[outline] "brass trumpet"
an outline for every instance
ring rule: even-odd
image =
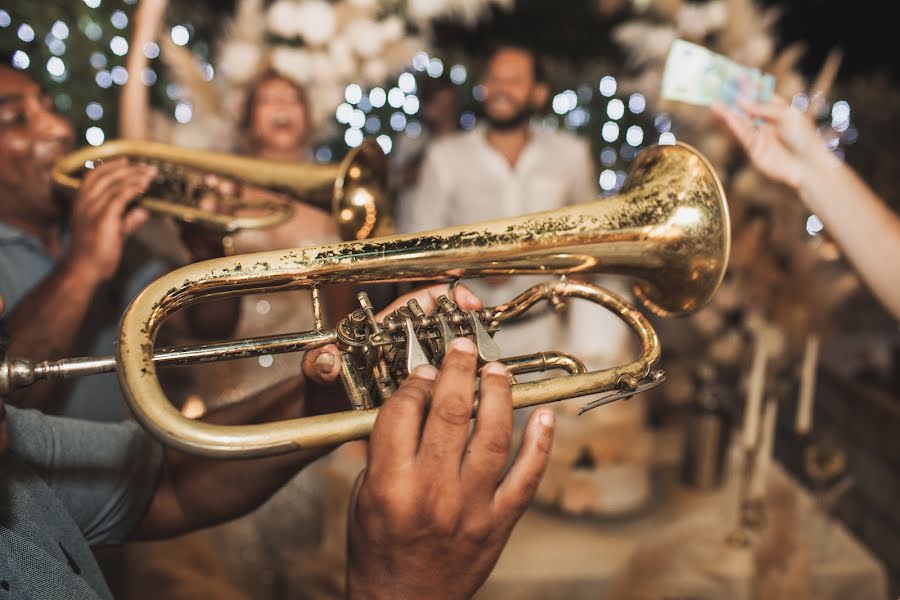
[[[567,280],[566,274],[617,273],[635,278],[634,293],[649,311],[660,316],[682,315],[701,309],[717,290],[726,270],[730,246],[730,223],[724,190],[707,161],[694,148],[681,144],[649,147],[636,158],[621,194],[585,204],[514,218],[416,234],[216,259],[180,268],[152,283],[133,300],[122,319],[116,357],[44,363],[37,368],[20,361],[7,361],[0,370],[0,393],[42,377],[58,377],[116,369],[130,406],[139,421],[164,443],[188,452],[213,457],[250,457],[329,447],[370,434],[379,406],[416,366],[425,363],[439,364],[449,342],[456,336],[472,336],[481,359],[505,362],[511,374],[563,369],[567,375],[512,385],[514,408],[605,392],[606,396],[583,407],[583,411],[638,392],[662,381],[659,340],[647,318],[630,303],[595,285]],[[365,293],[359,295],[360,307],[329,331],[318,322],[315,331],[186,348],[156,350],[153,343],[158,329],[170,314],[198,302],[246,294],[308,288],[317,302],[317,291],[326,284],[427,280],[522,274],[556,274],[564,277],[531,288],[506,304],[464,312],[448,297],[440,298],[438,310],[428,315],[413,301],[379,322]],[[156,376],[156,365],[192,363],[310,349],[336,343],[341,352],[342,380],[353,410],[268,424],[224,426],[200,422],[184,417],[167,399]],[[565,297],[588,299],[616,313],[631,327],[641,341],[642,355],[624,366],[589,372],[576,357],[560,352],[541,352],[526,356],[503,357],[491,335],[543,300],[557,305]]]
[[[321,165],[306,163],[274,161],[135,140],[114,140],[97,147],[86,147],[63,157],[52,173],[53,181],[62,189],[77,190],[81,183],[77,175],[84,171],[87,163],[124,157],[157,165],[160,173],[146,196],[139,200],[140,205],[154,212],[223,232],[274,226],[290,219],[293,209],[289,200],[247,203],[236,198],[224,198],[223,203],[229,212],[225,213],[206,210],[200,207],[198,193],[206,189],[200,184],[189,184],[184,170],[191,169],[203,174],[214,174],[282,194],[288,199],[309,204],[330,212],[337,223],[343,240],[365,239],[372,234],[386,209],[388,169],[385,154],[372,139],[351,150],[341,163]]]

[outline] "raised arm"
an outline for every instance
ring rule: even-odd
[[[746,115],[715,104],[713,109],[740,142],[754,166],[762,173],[794,190],[805,204],[823,223],[828,234],[836,241],[863,280],[886,309],[900,320],[900,281],[893,258],[900,255],[900,219],[853,170],[828,151],[808,117],[793,109],[780,97],[767,104],[741,105]]]
[[[119,136],[128,139],[147,139],[149,135],[150,109],[149,104],[149,88],[143,84],[142,74],[148,63],[144,50],[146,44],[157,39],[163,20],[168,0],[141,0],[133,18],[133,32],[126,63],[126,68],[131,75],[123,87],[120,98],[119,123]]]
[[[24,356],[36,361],[59,358],[69,355],[77,334],[98,286],[112,276],[118,267],[125,241],[148,217],[146,210],[130,208],[131,202],[145,191],[156,171],[150,167],[127,164],[123,159],[99,166],[87,175],[73,205],[71,223],[71,242],[67,254],[62,257],[54,271],[17,303],[8,320],[8,328],[11,341],[7,352],[12,356]],[[9,399],[11,404],[53,412],[58,408],[51,400],[60,397],[58,382],[24,389]]]

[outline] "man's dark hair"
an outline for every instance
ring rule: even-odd
[[[540,53],[534,49],[523,44],[512,42],[499,42],[489,47],[484,65],[489,64],[497,54],[503,51],[511,50],[521,52],[528,55],[532,58],[533,72],[535,81],[542,84],[547,83],[547,73]]]

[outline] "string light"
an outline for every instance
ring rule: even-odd
[[[62,21],[58,20],[53,23],[51,27],[51,34],[56,38],[60,40],[64,40],[68,38],[70,32],[67,24]]]
[[[427,53],[423,52],[419,52],[413,57],[412,64],[413,68],[418,71],[424,71],[427,69],[429,62],[429,57]]]
[[[466,82],[467,76],[467,72],[466,68],[462,65],[457,64],[452,66],[450,70],[449,75],[451,82],[457,85],[461,85]]]
[[[814,236],[823,230],[824,226],[820,219],[814,214],[813,214],[808,217],[806,224],[806,230],[809,235]]]
[[[95,76],[95,81],[99,87],[106,89],[112,85],[112,77],[110,72],[106,70],[99,70]]]
[[[351,128],[351,129],[346,130],[344,138],[347,145],[352,148],[359,147],[357,146],[361,145],[364,137],[362,133],[359,129],[355,129]]]
[[[190,34],[187,28],[183,25],[177,25],[172,28],[170,33],[172,41],[179,46],[183,46],[187,44],[190,38]]]
[[[105,134],[102,128],[95,126],[91,126],[93,127],[88,128],[85,134],[85,138],[87,142],[93,146],[98,146],[104,143],[105,138]]]
[[[0,9],[0,27],[8,27],[11,23],[11,18],[9,14],[4,10]]]
[[[103,117],[104,111],[102,107],[98,102],[92,101],[86,105],[85,112],[89,119],[93,121],[98,121]]]
[[[601,134],[604,140],[608,142],[612,142],[619,138],[619,126],[615,123],[611,121],[604,123]]]
[[[144,85],[149,86],[153,86],[157,81],[158,77],[155,71],[151,68],[148,67],[143,69],[141,80]]]
[[[629,98],[629,104],[628,102],[629,110],[634,114],[642,114],[646,107],[646,99],[642,94],[638,93],[633,93]]]
[[[101,0],[84,0],[84,3],[90,8],[97,8],[101,5]]]
[[[353,113],[354,109],[350,104],[346,103],[341,103],[337,108],[335,114],[337,122],[341,124],[348,124]]]
[[[60,78],[64,76],[66,71],[65,65],[63,61],[57,56],[52,56],[48,61],[46,67],[47,70],[50,75],[55,78]]]
[[[111,71],[111,76],[113,83],[119,85],[123,85],[127,82],[129,77],[128,72],[124,67],[120,66],[114,66]]]
[[[128,43],[123,36],[114,36],[110,41],[109,45],[111,50],[115,55],[120,56],[124,56],[128,51]]]
[[[444,68],[443,63],[440,59],[436,58],[431,58],[428,63],[427,69],[427,73],[430,77],[434,78],[438,78],[443,74]]]
[[[387,102],[390,107],[395,108],[400,108],[403,106],[405,95],[400,89],[395,87],[390,90],[387,95]]]
[[[30,60],[29,56],[23,50],[18,50],[13,53],[12,62],[13,66],[19,69],[26,70],[30,65]]]
[[[673,133],[669,132],[665,132],[660,135],[659,140],[659,145],[672,145],[676,143],[676,139]]]
[[[17,31],[17,35],[20,40],[27,43],[34,41],[35,34],[33,28],[29,25],[24,23],[19,26]]]
[[[96,22],[90,20],[85,24],[83,29],[85,34],[89,39],[93,41],[99,41],[103,34],[102,29]]]
[[[376,141],[382,149],[385,154],[389,154],[391,151],[393,146],[393,142],[391,138],[386,135],[379,135],[376,139]]]
[[[158,57],[160,53],[160,47],[153,41],[145,43],[143,50],[145,56],[149,59],[154,59]]]
[[[128,24],[128,18],[122,10],[117,10],[113,12],[110,18],[111,24],[117,29],[121,30],[126,28]]]
[[[617,83],[615,78],[611,76],[604,76],[600,81],[599,86],[599,90],[602,95],[606,97],[609,97],[615,94],[617,87]]]
[[[181,101],[177,103],[174,113],[176,120],[180,123],[185,124],[191,121],[192,117],[192,105],[188,102]]]
[[[414,93],[416,90],[416,84],[415,77],[411,73],[405,72],[400,75],[398,79],[398,88],[405,93],[410,94]]]
[[[90,59],[90,63],[93,68],[98,70],[104,68],[107,64],[107,58],[102,52],[96,51],[91,54]]]
[[[356,84],[349,84],[345,89],[345,93],[344,95],[347,102],[353,105],[358,103],[362,98],[362,90],[360,86]]]
[[[408,95],[404,100],[403,104],[403,108],[404,112],[408,115],[415,115],[418,111],[420,107],[420,103],[419,98],[413,95]]]
[[[379,117],[374,115],[369,117],[366,121],[364,128],[368,133],[373,134],[379,132],[381,128],[381,121]]]
[[[376,108],[380,108],[384,106],[387,97],[386,93],[384,89],[380,87],[377,87],[370,90],[368,97],[370,102],[372,106]]]
[[[390,121],[390,125],[393,130],[399,132],[404,130],[407,123],[407,119],[405,115],[401,112],[394,112],[391,116]]]

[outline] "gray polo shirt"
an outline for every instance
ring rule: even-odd
[[[138,243],[128,243],[126,247],[121,265],[115,277],[98,288],[79,332],[72,356],[105,355],[113,354],[118,331],[118,322],[128,303],[141,289],[168,270],[168,265],[150,255],[149,251]],[[8,224],[0,222],[0,292],[6,303],[6,314],[9,315],[34,287],[51,274],[55,267],[54,261],[40,242],[28,234]],[[115,373],[73,379],[66,391],[66,399],[60,412],[64,416],[101,421],[118,421],[129,417],[129,413]]]
[[[112,599],[111,594],[90,549],[91,545],[115,544],[123,542],[142,520],[156,491],[163,458],[163,449],[133,422],[114,424],[98,423],[48,416],[36,411],[6,406],[11,448],[0,459],[0,597],[25,600],[68,599]]]

